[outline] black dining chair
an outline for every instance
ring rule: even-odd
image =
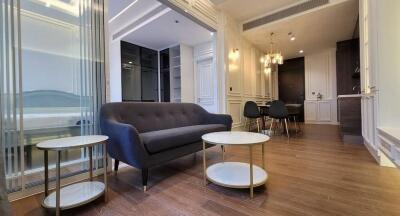
[[[284,120],[286,131],[287,137],[290,138],[289,134],[288,121],[289,116],[287,107],[286,107],[284,102],[279,100],[276,100],[272,102],[269,108],[269,116],[271,119],[270,132],[272,131],[273,123],[274,125],[274,120],[280,120],[280,121]]]
[[[271,103],[271,101],[267,102],[266,102],[265,106],[260,106],[260,112],[262,123],[262,130],[265,130],[265,123],[267,122],[269,114],[268,115],[269,111],[269,107]]]
[[[296,107],[290,107],[292,108],[288,108],[288,111],[289,119],[292,118],[293,118],[294,126],[295,126],[296,134],[300,131],[299,125],[298,125],[297,121],[301,113],[300,108]]]
[[[259,118],[261,117],[259,109],[257,104],[253,101],[247,101],[245,104],[244,109],[244,113],[242,114],[246,117],[245,126],[246,128],[247,122],[248,120],[249,122],[249,131],[251,131],[252,121],[255,120],[256,120],[258,133],[259,132],[260,132]]]

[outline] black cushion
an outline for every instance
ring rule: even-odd
[[[204,120],[209,113],[201,107],[196,104],[184,103],[114,103],[110,103],[107,110],[113,117],[116,121],[134,126],[138,131],[140,133],[187,126],[204,124]]]
[[[209,124],[205,125],[197,125],[175,128],[161,130],[142,133],[138,136],[140,136],[145,147],[149,153],[153,154],[174,148],[193,143],[201,141],[201,136],[207,133],[213,132],[224,131],[228,130],[226,126],[222,124]]]

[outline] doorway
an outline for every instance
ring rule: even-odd
[[[305,89],[305,68],[304,57],[299,57],[301,58],[297,58],[285,60],[284,64],[279,65],[278,71],[279,75],[278,76],[279,96],[280,100],[288,104],[293,103],[298,104],[302,104],[301,113],[299,117],[299,121],[304,122],[304,111]]]
[[[213,47],[214,42],[206,42],[208,43],[201,44],[194,47],[194,59],[195,97],[195,102],[201,106],[209,112],[214,113],[218,113],[218,107],[217,94],[218,88],[216,69],[215,53],[214,46]]]

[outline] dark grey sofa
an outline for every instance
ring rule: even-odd
[[[142,176],[144,189],[146,190],[148,174],[148,168],[159,165],[168,161],[174,159],[202,150],[202,143],[201,136],[209,132],[226,131],[231,130],[232,120],[231,116],[220,114],[211,114],[198,105],[187,103],[109,103],[102,106],[100,114],[100,123],[102,133],[110,137],[108,148],[108,152],[111,157],[115,159],[115,166],[114,168],[117,172],[119,160],[123,162],[142,170]]]

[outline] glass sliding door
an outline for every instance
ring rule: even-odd
[[[8,191],[12,192],[28,189],[43,184],[43,152],[36,149],[36,144],[45,140],[72,136],[98,134],[98,111],[101,105],[105,101],[104,72],[104,23],[103,10],[104,4],[102,0],[25,0],[18,2],[16,9],[18,13],[19,38],[18,49],[19,62],[13,66],[20,66],[19,73],[21,79],[15,79],[5,74],[11,70],[7,69],[1,75],[5,82],[15,82],[19,85],[16,92],[7,92],[10,96],[1,100],[5,106],[4,110],[10,112],[9,116],[2,113],[2,119],[11,122],[13,115],[7,108],[13,104],[11,100],[14,96],[16,103],[15,126],[8,124],[8,130],[13,129],[15,134],[3,141],[4,145],[16,146],[17,155],[7,148],[5,154],[6,158],[11,157],[12,161],[6,163],[13,168],[18,164],[20,168],[7,171],[7,179],[19,187],[12,186],[9,182]],[[87,158],[87,148],[67,151],[62,153],[62,176],[67,177],[88,171]],[[54,168],[55,156],[50,153],[50,178],[53,174],[51,169]],[[103,153],[101,148],[94,150],[94,157],[100,157]],[[96,160],[94,168],[99,168],[103,166],[101,160]],[[21,160],[14,159],[19,155]],[[21,183],[13,179],[20,179]]]
[[[23,136],[23,134],[20,128],[22,110],[21,107],[22,101],[19,96],[21,91],[21,78],[20,53],[19,16],[19,2],[10,0],[0,0],[0,87],[0,143],[3,159],[0,163],[4,168],[6,176],[6,186],[8,192],[13,192],[21,190],[23,184],[23,180],[22,176],[24,171],[23,166],[23,159],[22,154],[24,147],[20,142]]]
[[[158,88],[158,52],[154,50],[146,48],[133,44],[121,40],[121,67],[122,77],[121,81],[122,93],[122,101],[128,101],[157,102],[159,101]]]

